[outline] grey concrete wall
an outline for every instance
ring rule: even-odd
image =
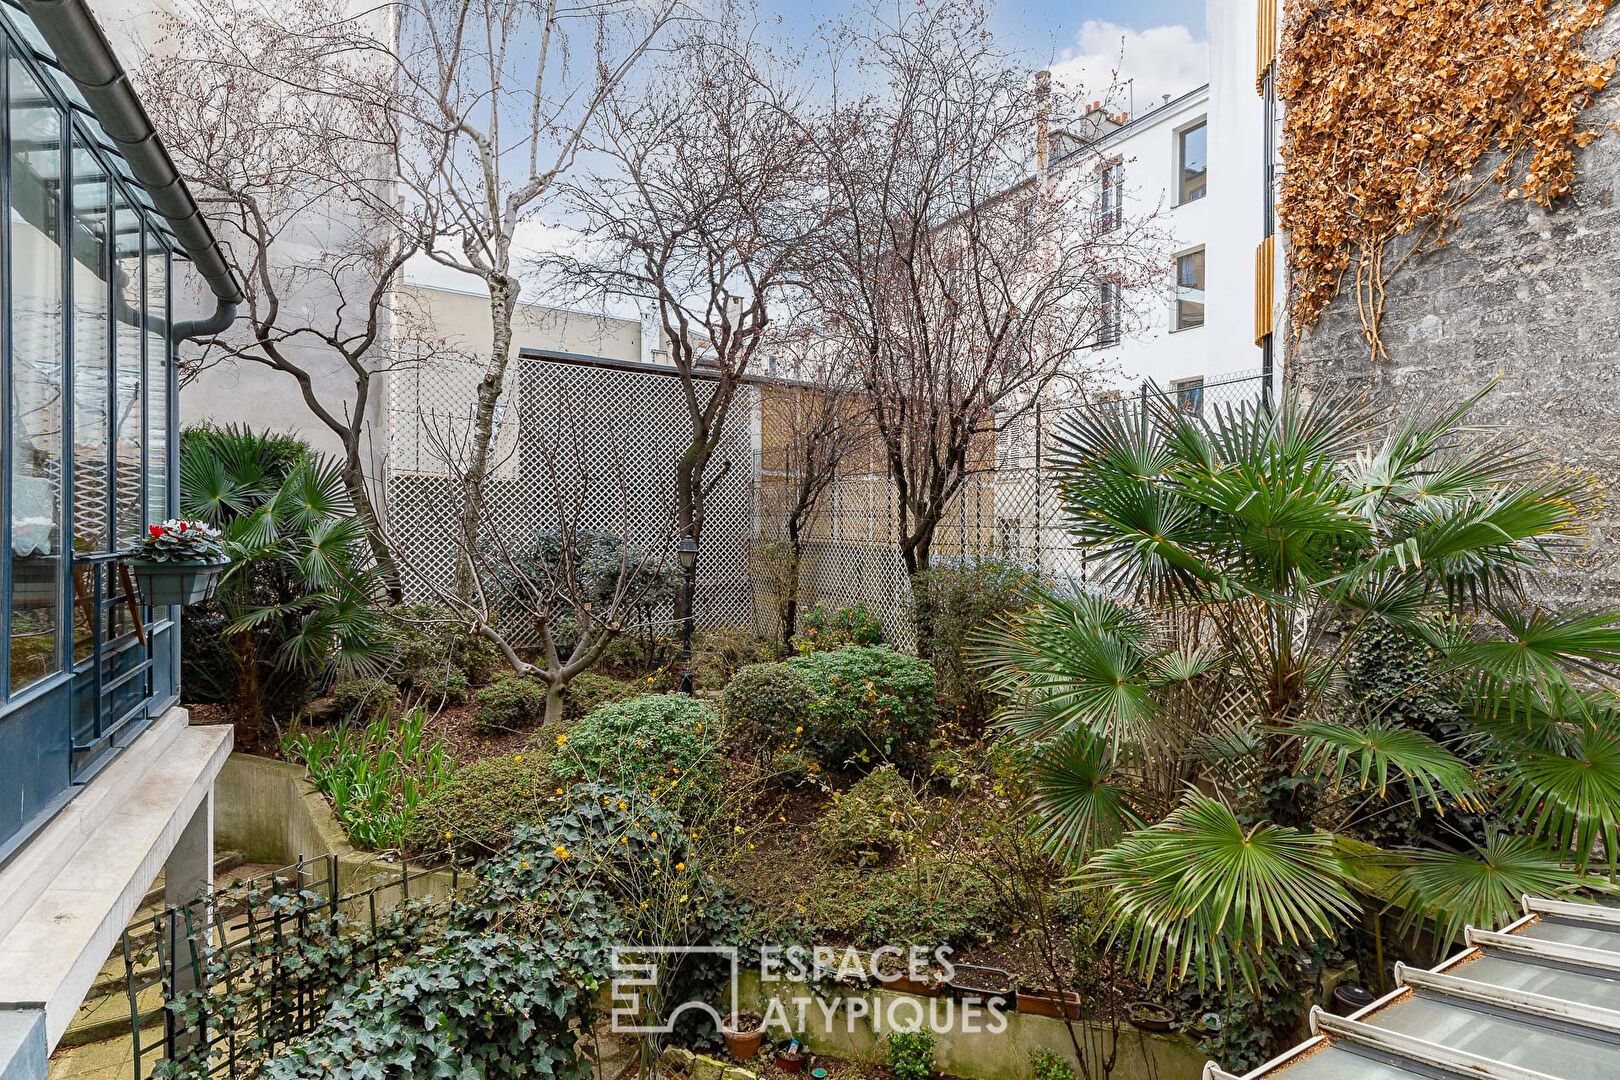
[[[1620,264],[1620,206],[1616,205],[1616,179],[1620,174],[1620,133],[1609,133],[1579,153],[1577,187],[1549,209],[1502,197],[1494,187],[1479,196],[1445,246],[1403,268],[1390,286],[1383,333],[1390,361],[1373,366],[1349,289],[1339,297],[1288,358],[1287,375],[1309,389],[1362,385],[1381,398],[1413,403],[1425,396],[1452,401],[1500,376],[1500,384],[1474,411],[1474,420],[1531,440],[1560,465],[1593,475],[1608,490],[1620,485]],[[1580,551],[1555,581],[1555,599],[1568,603],[1620,604],[1620,510],[1608,505]],[[1595,127],[1620,120],[1620,92],[1605,91],[1582,118]],[[1620,44],[1620,13],[1611,11],[1592,53],[1607,56]]]
[[[769,997],[781,1001],[781,1014],[797,1027],[802,1004],[803,1027],[797,1032],[812,1052],[853,1060],[884,1060],[891,1021],[902,1030],[917,1022],[935,1034],[935,1061],[941,1072],[976,1080],[1032,1080],[1031,1052],[1042,1048],[1079,1064],[1062,1020],[1007,1010],[1004,1014],[1005,1026],[989,1021],[981,1006],[973,1016],[964,1012],[960,1003],[891,991],[827,988],[827,1007],[817,1004],[817,995],[806,984],[790,981],[761,982],[757,971],[744,969],[739,980],[739,1002],[742,1008],[759,1010],[770,1022]],[[1126,1023],[1121,1028],[1113,1080],[1196,1080],[1207,1059],[1186,1036],[1147,1034]],[[1106,1026],[1094,1024],[1091,1038],[1079,1036],[1091,1056],[1106,1048]],[[1092,1061],[1090,1075],[1101,1075],[1100,1062]],[[849,1004],[857,999],[866,1001],[865,1012]],[[845,1003],[827,1012],[840,997]]]

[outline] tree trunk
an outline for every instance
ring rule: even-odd
[[[463,502],[460,525],[463,549],[457,566],[456,589],[458,596],[469,600],[473,594],[473,554],[477,549],[485,501],[485,486],[492,448],[495,414],[508,364],[512,338],[512,320],[520,285],[510,277],[497,277],[489,281],[492,325],[492,346],[485,372],[479,384],[472,433],[472,446],[463,487]]]
[[[341,480],[363,525],[367,542],[374,561],[381,573],[389,603],[397,605],[403,602],[403,591],[400,570],[378,520],[358,461],[352,454],[341,474]]]
[[[545,699],[544,725],[548,727],[561,725],[564,715],[564,693],[566,684],[560,681],[547,683],[547,691]]]

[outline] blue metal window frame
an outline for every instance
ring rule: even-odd
[[[117,555],[117,447],[111,437],[107,463],[109,552],[93,561],[93,618],[97,635],[87,664],[95,679],[90,702],[96,710],[93,741],[77,746],[75,711],[84,664],[74,663],[75,567],[87,564],[73,550],[74,431],[74,197],[73,152],[76,140],[106,172],[110,239],[116,245],[119,194],[135,216],[142,308],[133,339],[138,341],[141,403],[137,424],[141,441],[139,489],[141,523],[166,516],[179,502],[179,427],[178,382],[168,330],[172,313],[175,245],[171,232],[155,217],[149,196],[138,184],[79,94],[37,42],[14,0],[0,2],[0,116],[0,208],[0,260],[7,269],[6,287],[0,290],[0,442],[11,461],[13,374],[11,258],[11,61],[16,60],[34,79],[62,122],[58,235],[62,250],[63,435],[59,533],[61,544],[55,671],[14,694],[9,684],[12,611],[11,528],[12,468],[0,469],[0,796],[22,782],[11,771],[49,763],[48,774],[28,781],[47,790],[61,788],[27,811],[25,820],[0,824],[1,865],[83,786],[178,698],[180,626],[177,609],[139,609],[148,637],[141,662],[115,681],[142,680],[139,702],[119,717],[103,718],[102,666],[113,653],[103,647],[102,569]],[[159,513],[147,505],[153,448],[149,423],[153,391],[166,395],[167,506]],[[117,318],[108,310],[108,403],[116,402],[119,353]],[[152,312],[147,283],[149,261],[155,254],[165,262],[163,310]],[[49,729],[51,742],[29,760],[20,760],[8,743]],[[163,356],[152,356],[154,341],[162,342]]]

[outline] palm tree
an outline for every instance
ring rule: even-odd
[[[195,428],[186,432],[181,465],[181,505],[186,517],[204,520],[222,529],[232,561],[221,582],[217,596],[228,621],[224,631],[236,661],[234,697],[239,720],[252,727],[262,720],[265,675],[272,672],[314,675],[331,668],[344,677],[375,672],[387,654],[389,639],[381,611],[382,581],[370,562],[363,522],[349,498],[339,463],[313,452],[300,441],[233,426],[221,429]]]
[[[1004,720],[1012,736],[1038,745],[1032,817],[1053,848],[1079,868],[1079,881],[1108,895],[1118,941],[1141,977],[1222,981],[1236,973],[1256,988],[1283,979],[1278,956],[1328,934],[1367,905],[1366,878],[1386,879],[1385,897],[1434,930],[1441,949],[1469,922],[1495,925],[1510,916],[1521,894],[1566,890],[1614,876],[1620,808],[1620,617],[1610,612],[1549,613],[1535,604],[1537,580],[1579,536],[1597,494],[1589,481],[1549,466],[1521,443],[1475,436],[1465,419],[1482,392],[1453,410],[1414,409],[1391,421],[1348,399],[1285,396],[1277,408],[1222,408],[1206,419],[1169,408],[1092,410],[1067,422],[1056,444],[1069,526],[1086,550],[1094,593],[1055,594],[981,638],[976,660],[1014,703]],[[1347,658],[1371,633],[1397,633],[1428,653],[1434,674],[1456,699],[1460,731],[1427,731],[1394,710],[1370,708],[1351,691]],[[1393,804],[1438,822],[1460,810],[1488,810],[1505,829],[1466,841],[1437,827],[1416,847],[1376,853],[1377,873],[1354,855],[1357,823]],[[1607,859],[1606,876],[1591,866],[1600,850]]]

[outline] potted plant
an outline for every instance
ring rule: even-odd
[[[805,1060],[805,1055],[800,1041],[796,1037],[791,1040],[787,1046],[777,1052],[775,1060],[779,1068],[788,1073],[797,1073],[802,1070]]]
[[[155,606],[196,603],[211,597],[220,574],[230,560],[224,551],[221,533],[204,522],[171,519],[150,527],[138,554],[130,559],[146,602]]]
[[[931,966],[914,974],[908,961],[903,957],[883,953],[875,955],[872,970],[875,988],[932,997],[938,996],[942,988],[937,969]]]
[[[1015,1008],[1017,1012],[1054,1018],[1076,1020],[1080,1018],[1081,1000],[1079,993],[1048,987],[1018,986],[1015,996]]]
[[[987,1002],[994,999],[1003,1002],[1014,997],[1014,985],[1011,973],[999,968],[955,963],[953,972],[945,984],[949,993],[957,999]]]
[[[740,1011],[728,1015],[722,1025],[722,1032],[729,1054],[739,1060],[749,1060],[758,1055],[764,1036],[763,1018],[759,1013],[751,1011]]]
[[[1175,1013],[1164,1005],[1146,1001],[1134,1001],[1128,1005],[1128,1016],[1131,1023],[1142,1031],[1160,1033],[1171,1031],[1175,1020]]]

